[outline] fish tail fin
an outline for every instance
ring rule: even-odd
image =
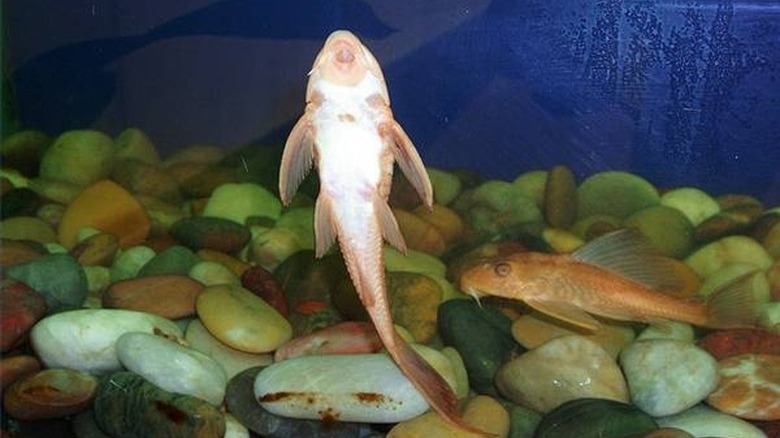
[[[751,271],[736,278],[723,285],[711,294],[707,302],[707,326],[713,328],[756,328],[761,310],[761,303],[754,291],[752,284],[754,276],[758,271]]]
[[[449,383],[404,340],[394,332],[393,336],[392,347],[387,350],[404,373],[421,393],[433,409],[437,412],[448,422],[459,429],[487,437],[492,437],[493,435],[466,423],[462,418],[459,410],[457,397]]]

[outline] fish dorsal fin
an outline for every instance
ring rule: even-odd
[[[323,196],[319,196],[316,201],[314,215],[315,241],[315,254],[318,258],[323,256],[331,247],[335,240],[337,232],[334,224],[332,220],[333,215],[331,201]]]
[[[616,273],[638,283],[654,289],[681,289],[685,281],[677,275],[679,271],[675,269],[673,260],[661,255],[649,245],[637,229],[623,229],[598,237],[572,253],[572,258],[577,261],[599,267]]]
[[[394,215],[387,202],[377,196],[374,201],[375,209],[379,218],[381,228],[383,237],[394,247],[404,254],[406,253],[407,248],[404,239]]]
[[[527,299],[523,301],[534,309],[545,314],[589,331],[597,331],[600,327],[600,323],[594,318],[574,304],[562,301],[555,301],[531,299]]]

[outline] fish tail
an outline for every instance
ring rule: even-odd
[[[464,422],[460,414],[457,397],[451,387],[443,377],[427,362],[405,341],[394,332],[393,334],[392,347],[387,350],[398,365],[428,402],[433,409],[437,412],[448,422],[459,429],[487,437],[492,437],[493,435]]]
[[[711,328],[755,328],[758,324],[758,320],[761,310],[761,302],[753,291],[752,282],[754,275],[759,271],[751,271],[736,278],[725,284],[712,293],[707,302],[707,326]]]

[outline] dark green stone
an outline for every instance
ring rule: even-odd
[[[170,228],[170,234],[176,241],[189,248],[196,251],[205,248],[220,251],[227,254],[234,254],[238,252],[248,243],[251,236],[249,230],[244,226],[231,220],[215,217],[198,216],[179,220]]]
[[[541,415],[537,412],[529,408],[524,407],[502,399],[498,399],[509,414],[510,420],[510,426],[508,438],[527,438],[532,436],[538,425],[541,420]]]
[[[495,395],[497,394],[494,384],[494,378],[501,365],[505,363],[516,348],[521,348],[511,336],[511,320],[498,310],[488,305],[478,306],[476,302],[470,300],[454,299],[444,302],[439,306],[437,319],[439,333],[444,343],[456,349],[462,357],[468,374],[470,386],[478,393]]]
[[[187,275],[190,269],[196,264],[200,262],[200,258],[192,251],[188,248],[180,245],[174,245],[158,254],[150,260],[142,267],[137,276],[140,277],[158,275],[163,275],[176,274]]]
[[[232,378],[227,385],[225,401],[228,411],[242,424],[253,432],[261,436],[271,438],[303,437],[318,438],[360,438],[362,430],[359,424],[338,421],[334,422],[325,422],[314,420],[287,418],[275,415],[262,408],[254,396],[253,387],[256,376],[263,367],[254,367],[241,372]]]
[[[39,257],[30,262],[5,268],[8,276],[26,284],[45,297],[49,311],[54,312],[65,309],[81,307],[87,295],[88,289],[86,276],[82,268],[73,257],[67,254],[48,254]]]
[[[117,438],[145,438],[150,437],[187,438],[191,437],[206,438],[223,438],[226,428],[224,415],[214,406],[203,400],[195,397],[168,392],[148,382],[140,376],[130,372],[122,371],[105,377],[99,385],[94,405],[94,416],[99,427],[110,436]]]
[[[0,219],[4,219],[12,217],[23,216],[35,216],[40,203],[40,197],[37,193],[30,189],[25,187],[14,188],[3,194],[0,198]]]
[[[637,436],[658,429],[657,425],[651,417],[634,406],[616,401],[603,399],[585,398],[566,402],[543,417],[536,430],[533,438],[554,438],[565,437],[588,438],[620,438],[630,436]]]

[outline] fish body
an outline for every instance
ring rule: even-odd
[[[315,204],[315,253],[320,258],[337,239],[351,279],[386,349],[399,367],[437,412],[453,424],[464,429],[475,430],[463,422],[458,411],[457,398],[449,384],[396,333],[391,317],[386,290],[383,253],[383,238],[401,251],[407,250],[404,241],[388,203],[394,162],[398,164],[428,208],[433,202],[432,188],[422,161],[410,139],[393,117],[382,71],[373,54],[349,31],[336,31],[329,36],[314,63],[307,86],[305,111],[293,128],[287,140],[281,161],[279,189],[282,202],[287,206],[298,186],[313,165],[317,167],[320,184],[320,191]]]
[[[654,254],[634,232],[624,230],[601,237],[570,255],[560,255],[531,252],[522,252],[484,262],[466,271],[460,279],[461,289],[475,297],[490,295],[520,300],[536,310],[585,329],[596,330],[600,324],[591,314],[617,320],[651,323],[667,320],[680,321],[703,327],[720,328],[755,327],[760,309],[757,300],[748,284],[750,275],[743,276],[714,292],[707,302],[681,299],[662,293],[659,289],[675,288],[682,282],[671,265],[671,259]]]

